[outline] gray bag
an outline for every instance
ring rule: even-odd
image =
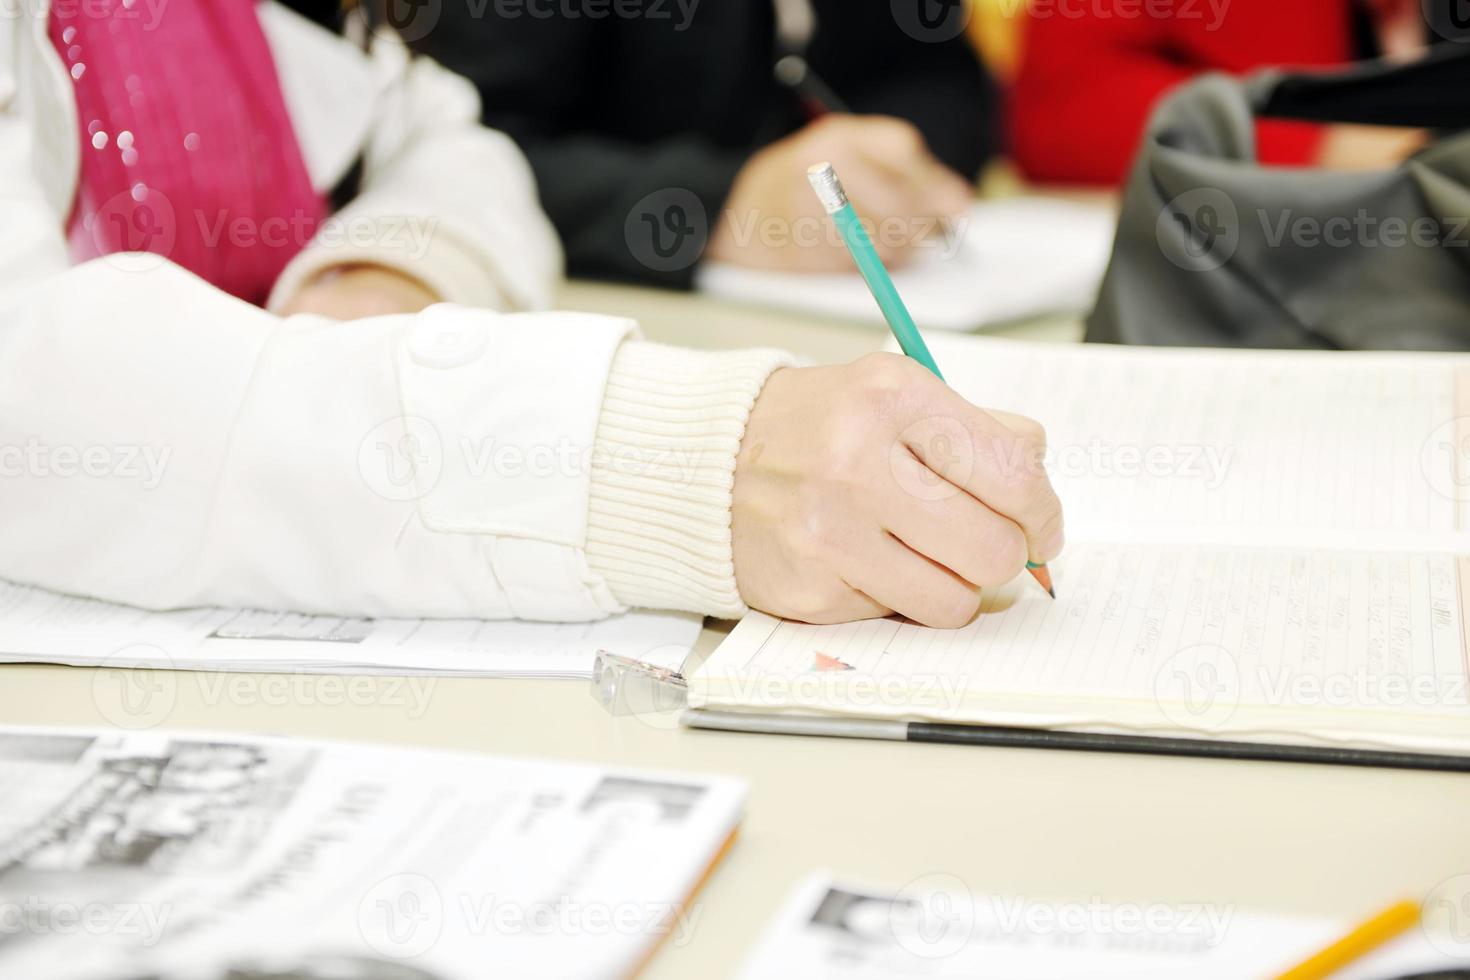
[[[1470,349],[1470,131],[1470,48],[1455,43],[1437,48],[1427,60],[1401,66],[1371,61],[1330,74],[1268,71],[1242,80],[1219,74],[1201,77],[1167,97],[1154,113],[1127,187],[1111,262],[1086,334],[1089,341],[1133,344],[1346,349]],[[1253,120],[1257,115],[1313,121],[1412,126],[1451,131],[1393,170],[1365,173],[1261,167],[1254,160]]]

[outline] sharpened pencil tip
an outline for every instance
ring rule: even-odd
[[[1031,575],[1048,593],[1055,600],[1056,595],[1050,571],[1045,565],[1028,562],[1028,570]]]

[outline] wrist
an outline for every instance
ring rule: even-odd
[[[771,372],[792,362],[788,354],[769,350],[701,352],[629,340],[618,350],[610,374],[593,450],[587,548],[588,561],[624,605],[682,610],[732,618],[745,612],[736,584],[731,545],[731,505],[736,460],[750,412]]]

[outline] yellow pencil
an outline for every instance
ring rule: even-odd
[[[1421,910],[1419,904],[1409,901],[1401,901],[1391,906],[1364,922],[1329,946],[1278,976],[1275,980],[1322,980],[1348,964],[1411,928],[1419,921]]]

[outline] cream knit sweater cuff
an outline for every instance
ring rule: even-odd
[[[628,340],[617,352],[610,373],[592,455],[590,507],[586,552],[589,565],[604,578],[618,600],[628,606],[681,610],[732,618],[746,611],[736,587],[731,548],[731,507],[735,462],[749,413],[769,374],[794,360],[787,354],[770,350],[705,352]]]

